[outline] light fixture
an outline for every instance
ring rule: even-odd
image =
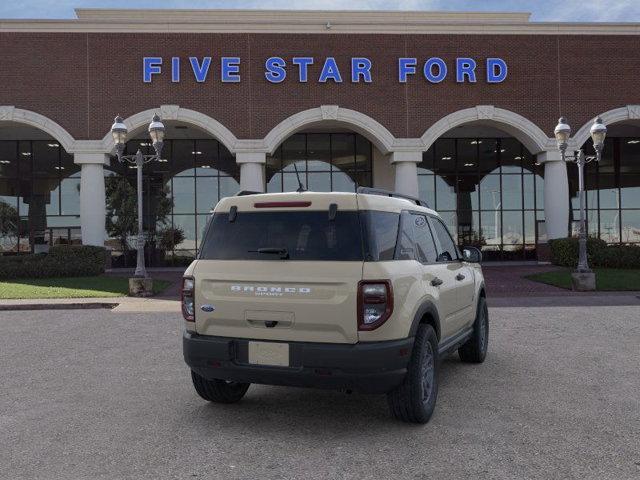
[[[151,144],[147,142],[142,142],[141,144],[140,142],[140,146],[146,147],[151,146]]]
[[[441,158],[443,159],[441,160],[445,161],[452,160],[452,157],[450,156],[446,156]]]
[[[158,162],[161,163],[166,163],[169,161],[166,159],[158,159]]]
[[[200,169],[201,168],[211,168],[211,166],[209,165],[201,165]]]
[[[597,117],[594,122],[590,129],[590,133],[593,143],[595,149],[599,155],[602,150],[604,145],[604,141],[606,137],[607,129],[602,120],[601,117]]]
[[[630,140],[626,143],[629,144],[636,144],[640,143],[640,140],[636,139],[632,140]]]
[[[469,143],[473,145],[481,144],[483,142],[480,140],[473,140]]]
[[[31,152],[21,152],[21,155],[26,156],[30,156],[31,154]]]
[[[12,161],[6,160],[0,160],[0,164],[10,164],[11,162]]]
[[[63,170],[66,168],[63,166],[55,166],[54,169],[59,170]]]
[[[60,145],[57,143],[47,143],[48,147],[55,148],[59,147]]]
[[[202,155],[202,152],[200,151],[192,151],[192,153],[191,151],[192,155]]]
[[[501,149],[500,152],[502,153],[506,152],[506,149]]]
[[[160,116],[155,113],[148,128],[148,131],[152,141],[154,149],[156,150],[156,153],[159,157],[162,150],[165,134],[165,127],[161,120]]]
[[[118,115],[115,118],[111,128],[111,132],[116,145],[124,145],[126,141],[126,137],[128,132],[127,126],[123,123],[123,118]]]
[[[475,165],[474,163],[465,163],[464,166],[467,167],[471,167]]]
[[[521,156],[518,156],[514,157],[514,160],[522,160],[522,157]]]
[[[554,134],[557,142],[558,147],[563,156],[566,151],[571,132],[571,127],[569,126],[565,117],[561,117],[557,125],[554,130]]]

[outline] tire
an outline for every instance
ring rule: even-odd
[[[413,349],[406,376],[402,384],[387,394],[388,403],[392,414],[396,419],[410,423],[427,423],[431,417],[435,407],[438,389],[438,339],[432,327],[425,324],[418,328]]]
[[[238,402],[244,397],[250,385],[249,383],[228,382],[224,380],[215,379],[211,380],[206,379],[191,370],[192,381],[195,389],[199,396],[208,401],[216,403],[222,403],[229,404]]]
[[[462,361],[468,363],[483,363],[486,357],[488,348],[489,332],[489,321],[488,310],[485,298],[480,296],[475,323],[474,321],[473,333],[470,339],[458,349],[459,356]]]

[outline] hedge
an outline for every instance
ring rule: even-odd
[[[0,256],[0,279],[34,278],[61,277],[94,276],[105,272],[107,253],[106,248],[94,246],[79,246],[61,245],[51,247],[48,253],[38,254],[7,256]]]
[[[640,268],[640,246],[628,245],[608,245],[605,241],[591,237],[587,237],[587,256],[590,267],[625,268]],[[556,265],[568,267],[577,267],[578,259],[579,243],[577,238],[560,239],[550,240],[551,254],[551,262]]]

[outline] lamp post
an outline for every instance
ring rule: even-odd
[[[145,266],[144,250],[145,240],[143,230],[143,197],[142,174],[143,165],[148,162],[160,159],[163,146],[165,132],[165,128],[159,116],[155,113],[149,125],[148,130],[156,154],[148,155],[143,155],[140,149],[133,155],[123,155],[128,131],[126,126],[120,116],[116,117],[112,126],[111,131],[114,141],[116,150],[116,154],[119,161],[135,165],[137,172],[137,195],[138,217],[138,233],[136,241],[137,257],[137,263],[134,275],[134,279],[149,279]],[[149,289],[144,288],[145,283],[135,282],[138,286],[143,285],[143,291],[132,292],[135,294],[141,293],[144,294],[151,294],[151,282],[148,282]],[[130,292],[132,289],[132,283],[130,280]]]
[[[576,271],[572,276],[574,288],[578,290],[595,290],[595,276],[589,267],[587,255],[587,239],[585,209],[584,166],[592,161],[600,162],[607,130],[600,117],[596,118],[590,130],[591,136],[596,154],[595,156],[586,156],[582,148],[570,154],[566,153],[571,132],[571,128],[564,117],[560,117],[558,125],[554,128],[554,133],[563,161],[568,161],[576,163],[578,170],[580,215],[579,228],[579,258]]]

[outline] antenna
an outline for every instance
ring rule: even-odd
[[[297,190],[296,191],[300,193],[306,191],[300,179],[299,174],[296,163],[294,162],[293,164],[295,171],[297,179],[299,186]]]

